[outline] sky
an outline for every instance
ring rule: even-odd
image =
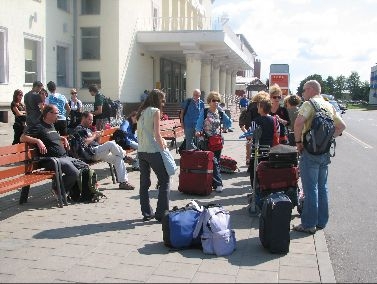
[[[288,64],[290,72],[290,90],[295,94],[301,81],[310,75],[319,74],[325,80],[329,75],[335,78],[341,75],[347,77],[354,71],[358,73],[362,82],[370,80],[371,67],[377,65],[377,0],[240,0],[215,0],[213,8],[214,16],[226,15],[229,19],[228,23],[234,32],[243,34],[257,54],[257,58],[261,61],[261,79],[264,83],[269,76],[270,64]]]

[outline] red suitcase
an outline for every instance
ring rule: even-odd
[[[192,150],[183,150],[181,155],[180,164],[179,184],[178,189],[181,192],[190,194],[207,195],[211,194],[212,190],[213,174],[213,161],[214,153],[210,151]]]
[[[298,183],[299,174],[298,167],[295,166],[283,168],[275,168],[269,166],[270,161],[261,161],[258,165],[256,170],[259,187],[261,191],[266,190],[275,190],[287,188],[292,187],[297,187]]]

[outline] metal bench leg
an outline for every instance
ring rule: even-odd
[[[21,191],[19,202],[20,205],[24,203],[27,203],[28,196],[30,188],[30,185],[23,187]]]
[[[111,177],[112,175],[112,180],[113,184],[116,184],[117,183],[117,179],[116,175],[115,166],[113,164],[109,163],[108,164],[110,169]]]

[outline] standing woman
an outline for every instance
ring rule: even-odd
[[[290,125],[290,121],[288,112],[286,108],[280,105],[280,101],[282,98],[282,91],[280,87],[276,84],[275,84],[270,87],[269,91],[271,102],[271,110],[270,115],[275,116],[277,120],[279,123],[280,128],[280,132],[279,143],[282,144],[288,144],[288,126]]]
[[[210,140],[210,136],[221,135],[221,124],[223,124],[225,129],[229,129],[232,125],[231,121],[224,111],[221,115],[218,108],[218,106],[221,100],[220,93],[212,91],[208,94],[207,99],[208,109],[202,109],[200,112],[195,129],[195,136],[198,137],[202,135],[202,134]],[[213,182],[213,188],[215,188],[216,192],[223,192],[223,186],[219,163],[221,154],[221,149],[214,151]]]
[[[141,210],[143,217],[143,221],[148,221],[154,218],[160,222],[161,222],[165,210],[169,210],[170,182],[169,176],[163,164],[163,160],[160,153],[166,146],[160,132],[160,118],[161,110],[165,102],[165,93],[157,89],[153,89],[142,103],[136,115],[137,123],[138,151],[138,155],[140,170],[140,200]],[[155,214],[150,204],[149,191],[151,184],[151,168],[157,176],[159,187],[156,211]]]
[[[71,98],[68,102],[68,106],[69,105],[71,109],[70,114],[70,122],[68,126],[68,128],[74,129],[74,128],[80,124],[81,120],[82,107],[82,103],[81,100],[78,99],[77,94],[77,90],[75,89],[71,89],[70,94],[71,94]]]
[[[20,143],[20,138],[24,130],[26,121],[26,109],[25,105],[21,102],[23,97],[23,93],[21,90],[17,89],[18,90],[15,90],[13,95],[13,99],[11,103],[11,110],[15,117],[15,121],[13,125],[14,133],[14,138],[12,144],[12,145]]]

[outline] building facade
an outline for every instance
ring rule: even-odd
[[[369,104],[373,105],[377,105],[377,65],[371,67],[370,88],[369,100]]]
[[[161,88],[165,91],[169,102],[179,102],[191,95],[194,89],[199,88],[206,94],[214,90],[226,95],[235,93],[236,74],[240,69],[253,73],[256,54],[244,36],[235,34],[226,24],[227,19],[221,18],[215,19],[210,16],[214,0],[145,0],[133,1],[131,6],[129,0],[2,0],[1,4],[8,9],[0,10],[0,107],[9,107],[14,89],[22,89],[26,94],[32,87],[33,81],[39,80],[46,84],[51,80],[56,82],[59,92],[68,96],[70,88],[76,88],[82,102],[92,102],[93,98],[89,95],[87,88],[92,83],[98,84],[105,95],[123,103],[138,103],[141,95],[145,89]]]

